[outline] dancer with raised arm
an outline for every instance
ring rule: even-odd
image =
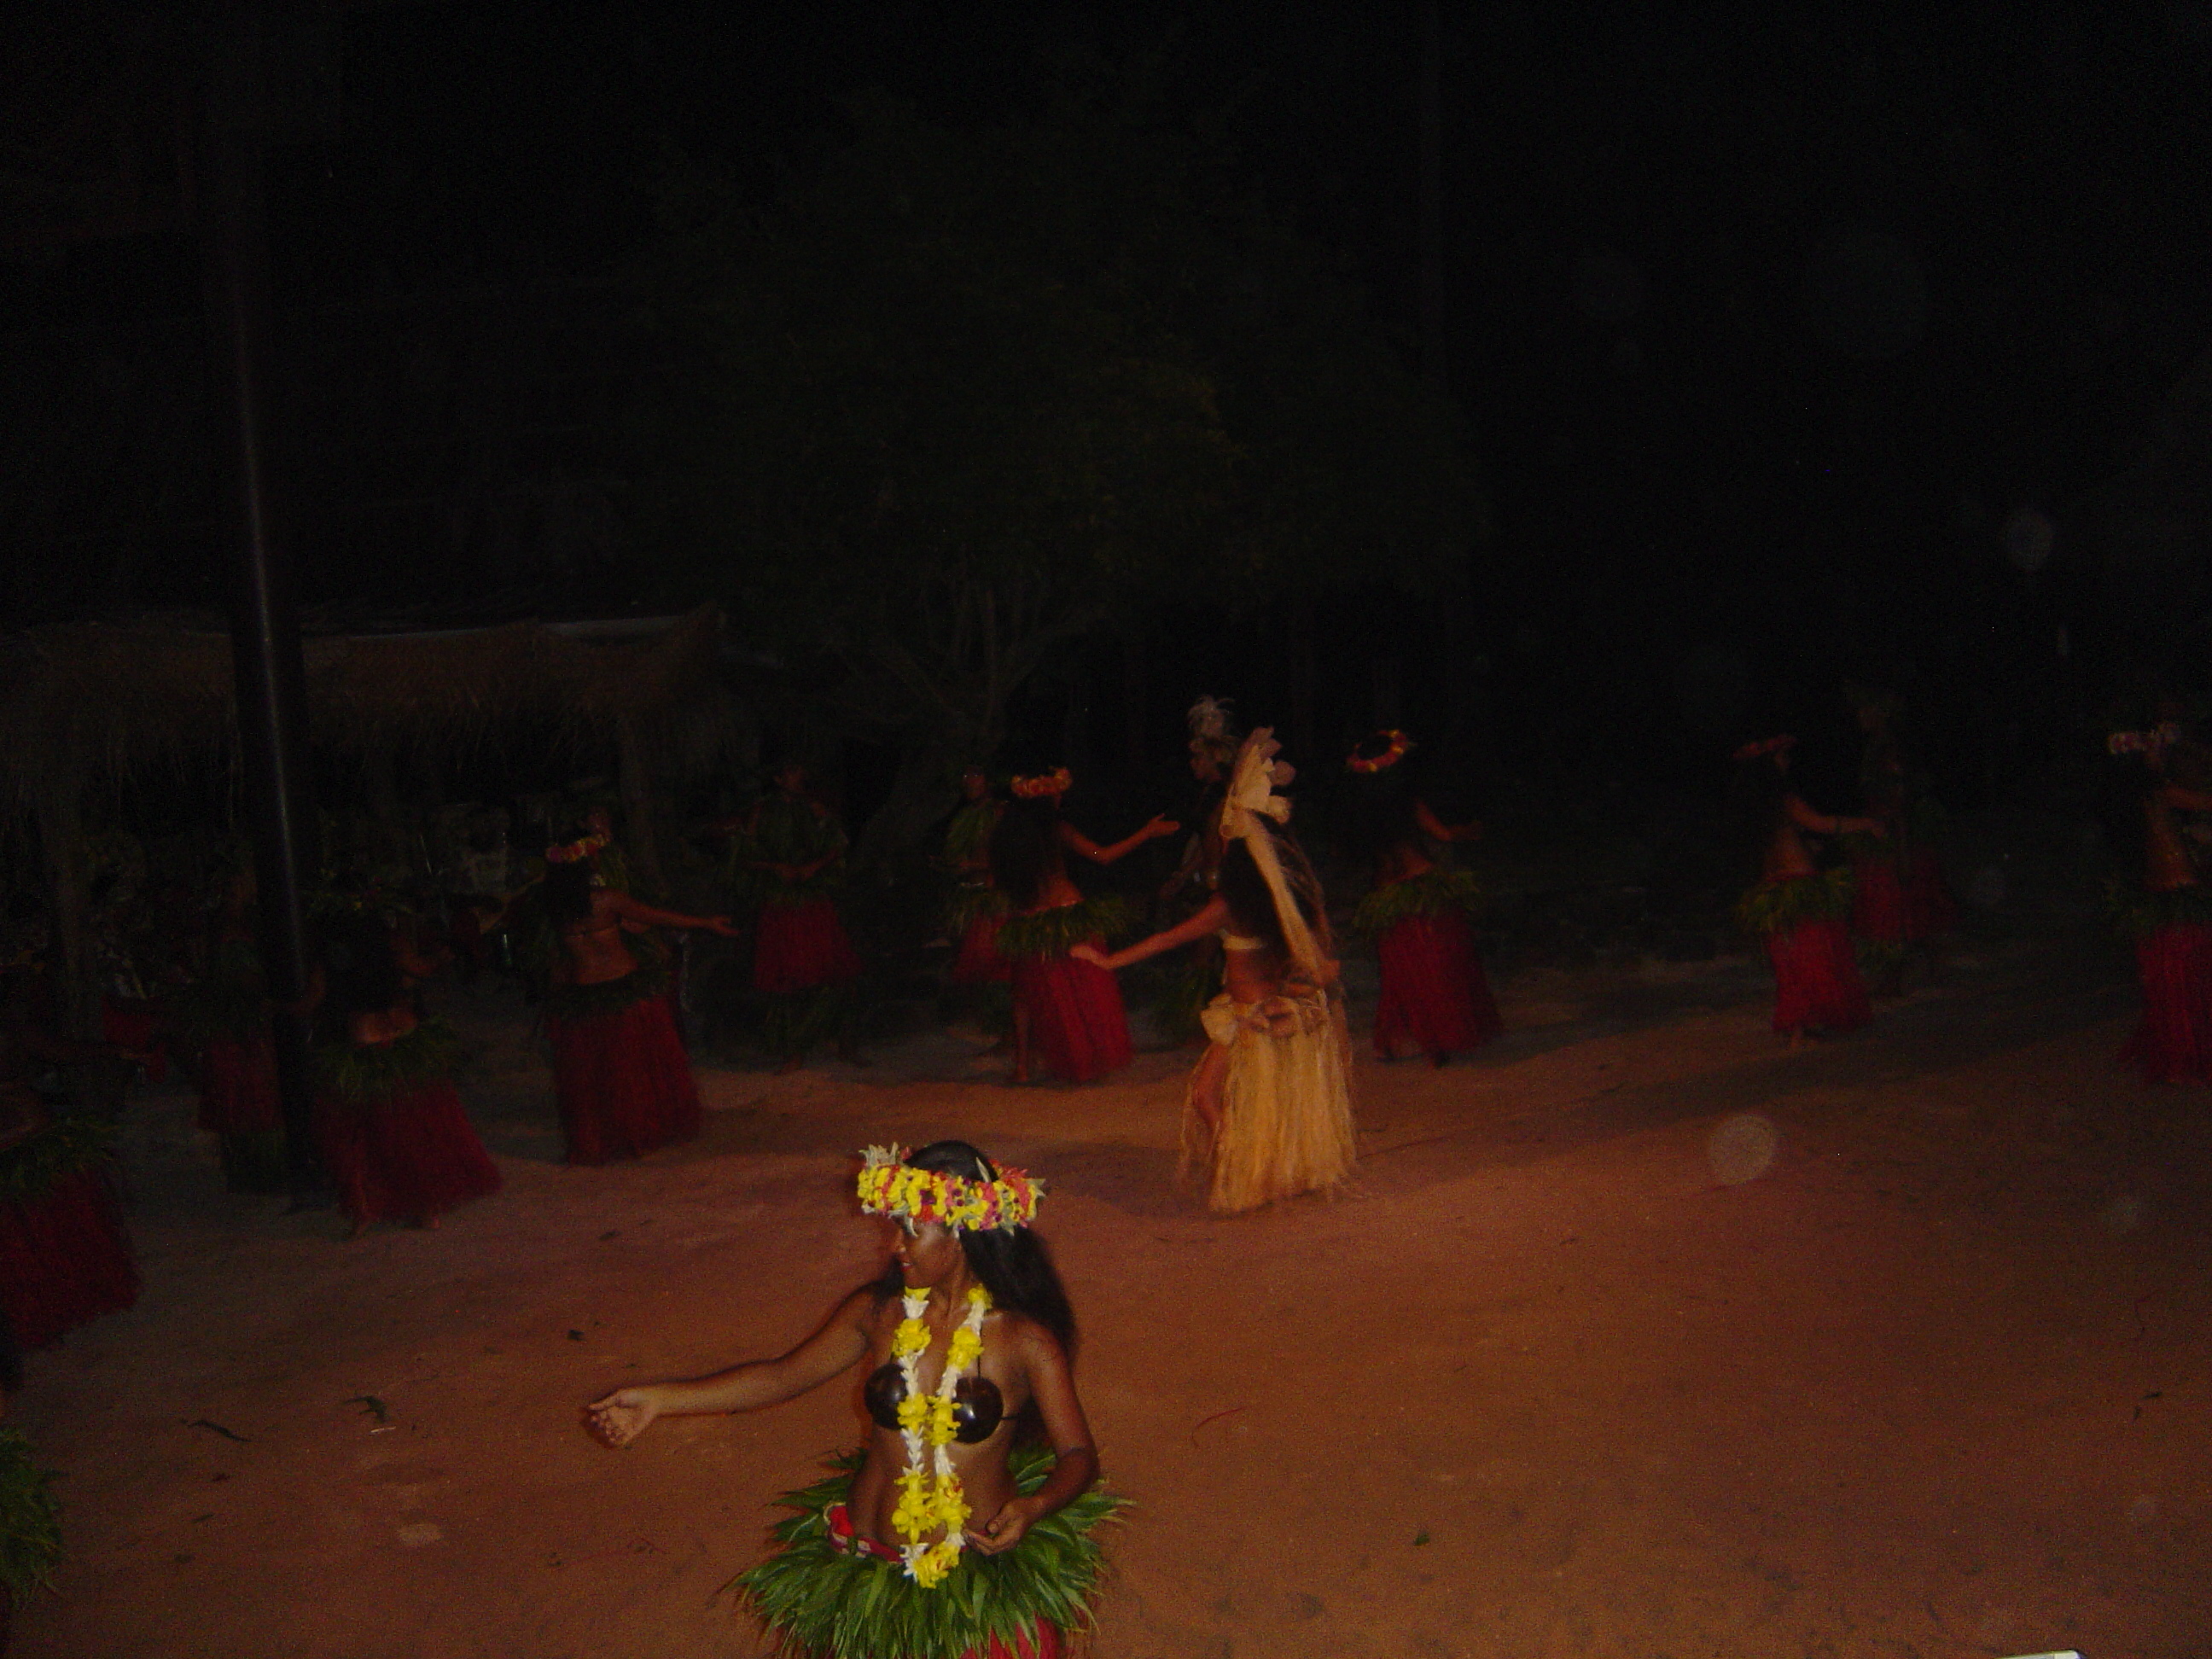
[[[1744,930],[1763,939],[1778,985],[1773,1027],[1796,1048],[1808,1032],[1840,1033],[1863,1026],[1873,1015],[1844,923],[1852,904],[1849,867],[1821,872],[1805,841],[1805,835],[1881,836],[1884,830],[1876,819],[1820,814],[1796,792],[1788,775],[1794,737],[1784,734],[1744,745],[1735,756],[1747,796],[1747,828],[1760,847],[1760,878],[1737,903],[1736,919]]]
[[[836,1034],[845,1015],[848,987],[861,975],[862,963],[850,945],[834,898],[843,875],[847,836],[835,813],[810,793],[805,768],[794,760],[776,766],[769,791],[747,815],[733,852],[740,890],[758,902],[752,972],[754,989],[769,999],[763,1036],[785,1071],[796,1070],[813,1045]]]
[[[735,1581],[780,1650],[817,1659],[1060,1659],[1067,1637],[1087,1623],[1100,1553],[1091,1532],[1119,1504],[1095,1487],[1099,1462],[1073,1379],[1075,1321],[1048,1253],[1030,1229],[1043,1184],[951,1139],[908,1153],[895,1146],[866,1151],[857,1184],[862,1210],[892,1221],[890,1263],[881,1278],[846,1297],[816,1334],[778,1359],[752,1362],[695,1380],[626,1387],[586,1407],[586,1425],[608,1446],[625,1446],[659,1417],[757,1410],[865,1368],[862,1399],[874,1426],[861,1453],[837,1460],[832,1477],[777,1500],[794,1514],[775,1528],[778,1553]]]
[[[1123,929],[1127,908],[1116,897],[1086,899],[1066,874],[1066,854],[1071,851],[1099,865],[1110,865],[1147,842],[1177,831],[1176,822],[1157,816],[1121,842],[1101,847],[1062,819],[1059,802],[1073,781],[1066,768],[1012,779],[1012,801],[994,829],[989,848],[993,879],[1013,909],[999,933],[999,950],[1012,964],[1015,1061],[1011,1081],[1025,1082],[1034,1068],[1078,1083],[1101,1078],[1126,1065],[1133,1055],[1126,1012],[1117,984],[1091,962],[1071,954],[1077,944],[1099,945]]]
[[[2212,813],[2212,767],[2175,724],[2162,723],[2148,730],[2115,732],[2106,744],[2119,780],[2124,811],[2118,832],[2135,843],[2134,873],[2123,878],[2116,891],[2123,921],[2134,940],[2143,1007],[2141,1019],[2121,1056],[2148,1083],[2212,1082],[2212,896],[2206,893],[2182,832],[2181,815]]]
[[[1376,732],[1355,748],[1346,762],[1351,786],[1346,851],[1370,870],[1371,887],[1355,913],[1354,926],[1376,940],[1380,985],[1374,1036],[1375,1053],[1387,1060],[1406,1052],[1426,1054],[1436,1066],[1495,1039],[1504,1026],[1478,951],[1470,919],[1480,899],[1473,874],[1443,861],[1447,848],[1479,838],[1480,823],[1446,824],[1417,788],[1408,758],[1415,745],[1403,732],[1394,729]]]
[[[1226,987],[1203,1013],[1209,1044],[1188,1086],[1183,1130],[1183,1162],[1206,1164],[1210,1208],[1231,1214],[1309,1191],[1331,1191],[1348,1177],[1357,1159],[1349,1085],[1349,1042],[1320,888],[1297,844],[1272,827],[1288,821],[1291,803],[1273,791],[1292,777],[1267,728],[1259,728],[1241,750],[1222,808],[1220,828],[1225,844],[1217,893],[1204,908],[1180,925],[1109,956],[1091,945],[1077,947],[1077,957],[1110,971],[1208,936],[1218,936],[1224,951]]]
[[[592,860],[606,842],[597,835],[547,850],[542,900],[557,935],[561,952],[545,1011],[568,1163],[594,1164],[635,1157],[699,1133],[702,1109],[689,1062],[669,1005],[665,968],[642,965],[624,940],[624,930],[658,927],[735,934],[727,916],[696,917],[649,907],[596,878]]]

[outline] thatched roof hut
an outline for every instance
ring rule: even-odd
[[[319,748],[365,757],[470,756],[496,739],[532,731],[617,750],[637,868],[653,880],[658,866],[645,809],[653,775],[726,718],[720,678],[721,617],[710,606],[679,617],[317,635],[304,645],[311,742]],[[230,641],[226,633],[175,622],[47,627],[0,644],[0,815],[32,815],[40,823],[67,973],[83,994],[82,805],[87,785],[122,785],[175,769],[226,763],[237,742]]]

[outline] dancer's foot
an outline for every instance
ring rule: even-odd
[[[799,1071],[804,1065],[804,1056],[796,1054],[787,1057],[779,1063],[775,1071],[775,1075],[787,1075]]]
[[[368,1224],[366,1219],[356,1219],[351,1224],[346,1237],[347,1242],[350,1243],[358,1239],[368,1231]]]
[[[1441,1069],[1448,1064],[1450,1058],[1449,1052],[1443,1051],[1436,1051],[1430,1055],[1431,1063],[1433,1068]]]

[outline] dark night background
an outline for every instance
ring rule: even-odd
[[[2106,715],[2133,713],[2156,682],[2191,689],[2202,650],[2212,391],[2201,232],[2212,122],[2212,9],[2191,0],[2109,5],[1209,4],[1075,8],[907,3],[552,5],[459,1],[288,11],[274,35],[268,208],[290,531],[303,601],[319,619],[453,620],[729,605],[736,638],[804,664],[781,610],[755,595],[745,548],[672,520],[661,470],[685,335],[666,325],[672,181],[710,179],[729,223],[763,222],[846,154],[884,95],[928,132],[1046,131],[1133,132],[1212,203],[1257,209],[1355,301],[1362,327],[1449,395],[1448,428],[1480,496],[1443,572],[1406,573],[1350,540],[1292,582],[1129,577],[1112,621],[1054,653],[1012,709],[1017,740],[1070,739],[1113,767],[1177,748],[1176,710],[1201,690],[1304,730],[1322,751],[1380,720],[1427,733],[1470,775],[1575,791],[1709,792],[1735,742],[1777,724],[1840,727],[1847,677],[1904,685],[1943,793],[1968,807],[2063,792]],[[9,96],[0,155],[7,627],[222,604],[223,574],[199,276],[180,155],[200,82],[190,10],[113,3],[14,10],[0,46]],[[1424,21],[1435,20],[1442,332],[1424,339],[1420,276]],[[1265,404],[1267,346],[1235,363],[1175,317],[1224,400]],[[2023,568],[2027,511],[2056,529],[2048,564]]]

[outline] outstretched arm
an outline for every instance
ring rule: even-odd
[[[1063,1350],[1048,1331],[1031,1324],[1022,1345],[1030,1390],[1057,1457],[1053,1472],[1037,1492],[1012,1498],[987,1520],[966,1532],[967,1542],[983,1554],[996,1554],[1014,1547],[1032,1524],[1070,1504],[1092,1484],[1098,1474],[1098,1460]]]
[[[1887,832],[1880,821],[1872,817],[1831,817],[1817,813],[1799,796],[1792,794],[1787,798],[1786,809],[1790,820],[1801,828],[1814,833],[1829,835],[1864,834],[1883,838]]]
[[[659,1416],[732,1413],[750,1410],[793,1398],[845,1371],[866,1355],[875,1303],[872,1290],[863,1289],[848,1297],[811,1337],[777,1359],[747,1363],[703,1377],[626,1387],[585,1408],[586,1426],[610,1448],[625,1446]]]
[[[729,937],[737,931],[726,916],[701,918],[647,906],[625,894],[616,893],[610,896],[608,907],[624,920],[647,925],[687,930],[708,930]]]
[[[1448,825],[1434,812],[1426,801],[1417,799],[1414,805],[1414,813],[1417,824],[1421,832],[1433,840],[1448,843],[1470,842],[1480,838],[1483,826],[1478,819],[1456,825]]]
[[[1230,925],[1231,915],[1226,900],[1216,895],[1200,910],[1175,927],[1156,934],[1109,956],[1087,944],[1072,947],[1070,956],[1115,970],[1188,944]]]
[[[1131,851],[1157,837],[1177,833],[1181,825],[1162,815],[1157,815],[1137,830],[1121,841],[1103,848],[1064,822],[1059,828],[1063,844],[1080,855],[1103,866],[1114,863]]]

